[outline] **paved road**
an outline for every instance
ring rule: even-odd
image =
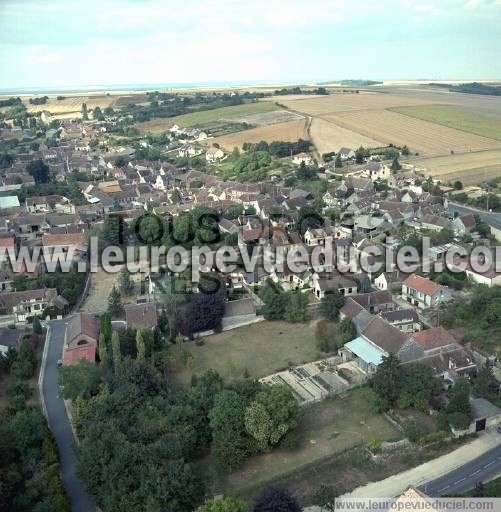
[[[72,431],[63,400],[59,397],[57,361],[61,358],[65,327],[65,320],[50,321],[50,334],[45,371],[43,377],[43,393],[50,427],[55,438],[59,451],[62,479],[71,502],[71,508],[73,512],[95,512],[96,508],[83,488],[75,473],[75,443]]]
[[[461,214],[470,214],[479,215],[483,221],[496,228],[501,230],[501,213],[497,213],[489,212],[468,207],[455,203],[450,202],[448,207],[450,212],[458,212]]]
[[[477,458],[465,464],[459,468],[439,478],[420,487],[420,489],[428,495],[437,497],[447,495],[456,495],[461,494],[475,487],[478,482],[486,482],[501,475],[501,445],[489,451]]]

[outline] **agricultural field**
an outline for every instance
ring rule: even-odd
[[[182,127],[187,127],[197,125],[201,125],[225,119],[231,119],[236,118],[252,114],[275,111],[277,110],[277,106],[273,103],[269,102],[255,102],[239,105],[231,106],[197,112],[189,113],[174,117],[166,118],[158,118],[142,123],[138,123],[134,126],[142,132],[160,133],[168,130],[168,128],[176,124]]]
[[[83,95],[79,95],[67,96],[63,95],[64,99],[58,101],[56,96],[50,96],[45,104],[37,105],[29,104],[29,97],[23,98],[25,104],[28,112],[33,113],[37,112],[48,111],[54,114],[77,113],[81,112],[82,103],[86,103],[89,110],[90,110],[98,106],[103,109],[113,104],[118,97],[103,95],[91,95],[87,96]]]
[[[392,111],[413,117],[470,133],[497,140],[501,140],[501,119],[485,116],[471,112],[463,111],[449,105],[425,105],[423,106],[412,106],[391,108]]]
[[[445,183],[456,180],[462,181],[466,185],[477,184],[501,175],[501,150],[492,150],[458,154],[408,161],[423,170],[424,174],[428,175]]]
[[[249,125],[259,126],[287,122],[292,120],[303,119],[303,116],[294,113],[284,109],[279,109],[266,112],[250,114],[238,117],[232,117],[222,119],[234,122],[245,123]]]
[[[263,487],[276,478],[293,474],[306,466],[310,466],[332,457],[358,445],[364,445],[376,438],[382,441],[399,440],[402,434],[382,416],[373,411],[374,393],[368,387],[354,388],[344,395],[327,399],[306,409],[304,417],[298,428],[299,446],[297,450],[291,451],[279,449],[267,454],[262,454],[252,457],[239,469],[230,474],[225,484],[225,491],[231,495],[245,494],[249,488]]]
[[[309,324],[292,324],[280,321],[263,321],[258,323],[209,336],[204,339],[204,344],[200,346],[190,342],[183,345],[194,356],[194,365],[192,370],[183,369],[175,372],[174,379],[180,383],[189,383],[191,378],[192,374],[201,373],[208,369],[215,369],[226,379],[233,379],[242,378],[246,375],[256,378],[260,378],[291,366],[313,361],[322,357],[316,346],[313,327]],[[179,347],[172,347],[173,352]]]
[[[242,150],[242,146],[245,142],[256,143],[264,140],[268,142],[279,141],[285,141],[292,142],[296,141],[300,138],[305,139],[309,138],[305,132],[305,119],[299,120],[267,125],[222,136],[210,139],[210,143],[218,143],[221,147],[231,151],[235,146]]]
[[[491,117],[501,118],[501,102],[498,97],[494,96],[467,94],[450,92],[446,89],[422,86],[418,87],[406,87],[386,87],[381,90],[390,94],[396,94],[407,97],[418,98],[426,102],[426,104],[455,105],[459,110],[471,112]]]
[[[310,129],[310,136],[312,141],[320,154],[326,153],[331,151],[338,152],[341,147],[357,148],[363,146],[367,148],[374,147],[381,147],[383,143],[337,125],[324,119],[315,117],[312,121]]]
[[[427,104],[424,100],[409,96],[393,94],[369,93],[361,92],[358,94],[332,94],[320,97],[312,97],[304,96],[300,99],[293,100],[282,97],[279,102],[292,110],[307,114],[314,116],[323,117],[326,115],[339,112],[347,112],[365,110],[377,110],[409,105],[414,105]]]
[[[406,145],[413,151],[425,155],[434,156],[455,153],[501,148],[501,142],[450,128],[400,114],[387,110],[367,110],[365,111],[345,112],[323,116],[322,117],[344,128],[355,131],[368,137],[388,144],[392,143],[401,146]]]

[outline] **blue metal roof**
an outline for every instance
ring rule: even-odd
[[[358,357],[367,363],[378,365],[382,362],[382,358],[385,354],[385,353],[369,342],[362,337],[357,337],[357,338],[345,344],[344,346]]]

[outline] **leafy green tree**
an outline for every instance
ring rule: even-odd
[[[37,358],[32,346],[27,339],[23,339],[16,359],[11,368],[11,373],[21,379],[28,379],[33,376],[37,365]]]
[[[82,119],[85,121],[89,119],[88,114],[88,110],[86,102],[82,103],[81,109],[82,115]]]
[[[284,319],[290,322],[304,322],[310,318],[308,307],[308,298],[305,294],[298,290],[288,292],[285,296],[285,300]]]
[[[340,323],[340,340],[343,345],[348,342],[352,340],[356,337],[357,333],[355,324],[353,322],[349,317],[345,317]]]
[[[243,462],[250,452],[251,445],[244,424],[244,420],[246,400],[234,391],[229,390],[225,390],[215,396],[214,405],[209,414],[213,440],[212,445],[212,450],[217,463],[223,468],[229,470],[237,468]]]
[[[245,427],[247,432],[256,440],[259,450],[265,452],[271,448],[270,444],[270,440],[273,424],[271,417],[263,404],[254,400],[245,411]]]
[[[401,170],[402,168],[400,162],[399,164],[398,156],[394,156],[396,157],[394,158],[390,168],[393,173],[395,173]]]
[[[93,118],[96,120],[100,121],[104,121],[105,119],[104,115],[99,106],[96,106],[93,110]]]
[[[100,249],[108,246],[120,246],[123,242],[124,228],[122,216],[109,214],[104,218],[103,227],[99,237],[100,245]]]
[[[285,293],[284,292],[280,285],[275,284],[271,279],[267,279],[259,291],[259,296],[264,303],[263,312],[264,317],[269,320],[278,320],[284,318],[286,303]]]
[[[173,204],[177,204],[181,203],[182,199],[181,193],[180,193],[179,189],[175,188],[172,192],[170,197],[171,201]]]
[[[39,318],[38,316],[35,316],[33,320],[32,329],[33,327],[33,332],[40,335],[41,334],[43,333],[43,329]]]
[[[123,316],[124,310],[121,298],[120,293],[114,285],[108,297],[108,313],[113,317],[118,317]]]
[[[121,359],[122,358],[120,346],[120,340],[118,332],[114,331],[112,335],[111,340],[113,363],[115,369],[120,365]]]
[[[470,385],[467,379],[463,377],[457,379],[455,383],[450,392],[449,402],[446,409],[448,414],[452,413],[457,412],[461,413],[465,415],[469,415],[471,409],[470,402]]]
[[[372,386],[377,395],[391,404],[395,404],[400,395],[402,382],[401,381],[400,361],[396,355],[390,353],[389,356],[383,356],[382,361],[378,367],[372,381]]]
[[[10,423],[16,442],[16,446],[22,457],[28,458],[31,457],[39,457],[42,443],[48,433],[48,429],[44,418],[40,411],[32,407],[19,412],[13,418]]]
[[[474,383],[474,389],[475,393],[481,397],[491,400],[496,398],[498,394],[498,388],[494,377],[493,372],[492,366],[488,365],[483,365],[477,372],[476,377]]]
[[[246,503],[242,501],[229,498],[223,498],[221,499],[215,499],[207,501],[204,504],[197,508],[195,512],[248,512],[248,507]]]
[[[364,163],[365,151],[362,145],[360,148],[356,150],[355,155],[355,160],[357,164],[362,164]]]
[[[108,364],[108,346],[105,334],[101,332],[99,336],[98,345],[98,352],[100,361],[102,365],[106,368]]]
[[[146,355],[146,348],[143,329],[138,329],[137,332],[136,336],[137,358],[138,360],[142,361],[145,359]]]
[[[326,293],[322,299],[320,305],[320,312],[323,317],[328,320],[333,321],[338,320],[339,316],[339,311],[345,303],[345,298],[339,291],[335,290],[330,293]]]
[[[49,166],[43,162],[40,158],[39,160],[34,160],[29,162],[26,167],[27,172],[32,176],[36,184],[49,183],[51,179],[51,175]]]
[[[125,265],[124,267],[120,272],[118,278],[118,286],[121,293],[125,295],[129,295],[133,292],[134,288],[134,284],[131,278],[130,273]]]
[[[257,442],[260,449],[264,451],[279,443],[286,433],[297,427],[301,414],[301,410],[290,389],[287,386],[276,385],[266,387],[256,395],[255,399],[245,411],[245,426],[247,431]]]
[[[158,327],[161,333],[165,335],[169,333],[169,319],[167,313],[165,309],[162,309],[158,317]]]
[[[436,378],[432,369],[424,364],[418,363],[414,363],[406,366],[404,370],[401,370],[402,375],[401,382],[402,383],[401,392],[398,402],[400,408],[412,407],[425,410],[428,408],[428,403],[432,396],[439,394],[441,390],[441,384],[440,380]]]
[[[79,397],[88,399],[97,394],[100,385],[102,381],[99,367],[82,358],[77,364],[69,366],[63,366],[59,372],[59,384],[62,388],[62,398],[74,400]]]

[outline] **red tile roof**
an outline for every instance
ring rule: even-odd
[[[13,236],[1,236],[0,239],[0,247],[14,247],[15,244]]]
[[[428,350],[448,345],[456,342],[454,336],[448,331],[442,327],[437,327],[416,332],[411,335],[417,343],[425,350]]]
[[[45,233],[42,238],[43,245],[47,247],[60,246],[68,246],[72,245],[77,246],[85,246],[87,243],[86,238],[83,232],[77,233],[69,233],[55,234]]]
[[[149,303],[126,305],[125,308],[126,320],[128,327],[137,327],[144,326],[154,328],[157,324],[157,305],[154,301]]]
[[[85,359],[92,363],[96,362],[95,361],[96,347],[96,342],[92,342],[69,349],[65,348],[63,356],[63,362],[66,366],[75,364],[82,359]]]
[[[441,286],[427,278],[413,274],[403,282],[407,287],[414,289],[423,293],[426,295],[433,295],[440,290]]]

